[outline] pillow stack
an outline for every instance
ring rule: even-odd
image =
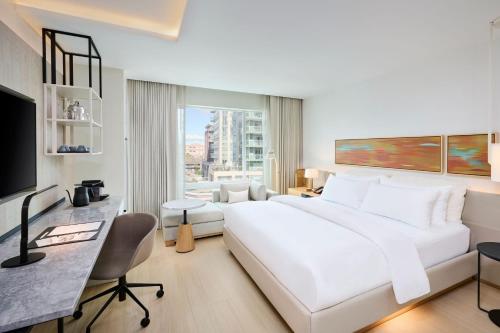
[[[434,211],[433,212],[432,225],[443,225],[447,223],[462,223],[461,217],[464,205],[467,188],[464,184],[458,183],[438,182],[434,182],[424,179],[413,179],[410,178],[406,179],[385,179],[381,181],[384,185],[397,186],[410,188],[431,189],[436,189],[440,191],[440,195],[437,199]]]
[[[425,229],[431,226],[442,226],[448,223],[461,223],[461,215],[465,199],[466,187],[462,185],[430,185],[419,182],[404,182],[393,180],[385,176],[356,177],[350,175],[332,176],[328,178],[320,199],[333,202],[374,214],[400,221],[421,229]]]

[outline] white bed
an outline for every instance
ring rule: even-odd
[[[390,270],[384,254],[373,241],[344,227],[305,211],[278,202],[269,201],[234,204],[225,211],[226,228],[241,242],[290,293],[312,313],[328,308],[391,282]],[[328,203],[338,215],[356,212],[356,217],[364,223],[378,223],[379,227],[384,229],[384,233],[392,233],[405,236],[413,241],[416,246],[422,264],[426,269],[466,253],[469,247],[469,228],[459,223],[450,223],[446,225],[422,230],[398,221],[366,213],[335,203]],[[316,199],[303,199],[313,206]]]

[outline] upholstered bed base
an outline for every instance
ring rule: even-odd
[[[312,333],[353,332],[366,327],[404,308],[430,297],[475,275],[477,262],[477,252],[473,251],[430,268],[427,271],[431,286],[431,293],[420,299],[401,305],[396,302],[391,283],[389,283],[330,307],[316,312],[311,312],[277,280],[271,272],[245,247],[230,230],[224,228],[223,236],[226,245],[288,324],[297,333]]]

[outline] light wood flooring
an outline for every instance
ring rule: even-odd
[[[140,308],[129,298],[124,302],[114,301],[93,326],[92,332],[98,333],[125,332],[165,332],[169,333],[210,332],[235,332],[240,333],[291,332],[289,328],[244,270],[225,247],[222,237],[214,237],[197,240],[195,251],[184,254],[177,254],[174,247],[165,247],[159,231],[152,256],[144,263],[126,275],[129,282],[162,282],[165,288],[165,296],[158,300],[155,295],[156,288],[141,288],[132,290],[150,310],[151,324],[143,330],[139,323],[144,314]],[[370,332],[378,333],[467,332],[500,332],[498,328],[489,321],[487,315],[476,308],[476,295],[475,282],[471,282],[374,328]],[[83,317],[76,321],[71,317],[65,318],[65,332],[84,332],[86,326],[106,298],[85,305]],[[484,307],[500,307],[500,290],[483,285],[482,294]],[[35,333],[56,332],[56,322],[48,322],[37,326],[31,331]],[[85,289],[83,296],[85,299],[112,285],[108,284]]]

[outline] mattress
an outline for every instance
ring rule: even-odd
[[[225,210],[225,225],[287,289],[312,312],[318,311],[331,306],[380,286],[391,282],[390,272],[386,259],[376,244],[362,236],[341,226],[293,207],[274,202],[267,201],[241,203],[232,205]],[[458,223],[422,230],[391,219],[386,219],[384,226],[387,231],[406,235],[414,241],[424,267],[428,268],[467,252],[469,245],[469,228]],[[340,212],[351,208],[331,203]]]

